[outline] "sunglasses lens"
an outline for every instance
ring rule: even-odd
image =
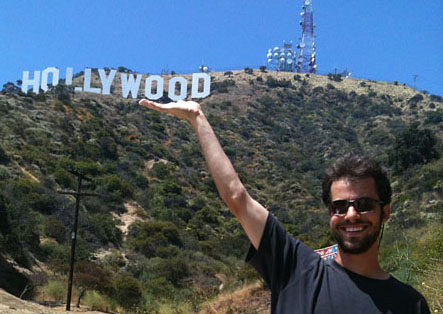
[[[377,203],[376,201],[370,198],[360,198],[355,201],[355,206],[357,211],[360,212],[366,212],[370,211],[374,209]]]
[[[330,204],[329,209],[332,214],[346,214],[350,206],[353,206],[357,212],[361,213],[368,212],[374,210],[376,206],[379,202],[377,200],[370,198],[364,197],[358,199],[354,201],[342,200],[338,200],[334,201]]]
[[[348,202],[345,200],[339,200],[332,202],[330,206],[330,211],[334,214],[343,214],[347,212],[348,208]]]

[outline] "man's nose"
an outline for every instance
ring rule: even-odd
[[[360,218],[360,214],[355,208],[353,205],[350,205],[348,208],[347,213],[346,211],[345,219],[351,221],[355,220],[359,218]]]

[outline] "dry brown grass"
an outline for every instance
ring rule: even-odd
[[[204,314],[238,313],[270,313],[270,291],[264,288],[262,282],[257,281],[257,282],[245,286],[233,292],[227,292],[219,295],[216,299],[207,302],[203,304],[199,313]]]

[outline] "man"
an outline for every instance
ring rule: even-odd
[[[378,262],[378,245],[381,227],[389,218],[390,212],[391,189],[385,173],[376,162],[362,157],[349,155],[339,160],[327,170],[323,183],[323,200],[329,210],[331,228],[338,242],[338,251],[336,259],[332,263],[322,260],[319,255],[289,235],[269,212],[249,195],[219,143],[199,104],[195,102],[180,101],[176,103],[160,104],[145,99],[140,101],[140,105],[187,120],[193,127],[197,135],[210,172],[222,199],[239,221],[252,244],[247,259],[259,272],[270,286],[272,292],[271,313],[430,313],[426,303],[422,296],[412,288],[400,282],[381,269]]]

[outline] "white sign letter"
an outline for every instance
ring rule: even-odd
[[[28,91],[28,87],[29,85],[33,85],[33,92],[37,94],[39,93],[40,73],[40,71],[34,71],[34,79],[29,79],[29,71],[23,71],[22,80],[22,84],[21,89],[23,93],[27,93]]]
[[[86,92],[90,92],[99,94],[101,93],[101,89],[99,88],[93,88],[90,86],[91,82],[91,69],[89,68],[85,68],[84,81],[84,85],[83,90]],[[76,89],[77,91],[77,88]]]
[[[191,97],[194,98],[202,98],[207,97],[210,93],[210,76],[206,73],[194,73],[192,76],[192,88]],[[202,78],[203,82],[203,91],[199,93],[199,83]]]
[[[163,95],[164,81],[162,77],[158,75],[154,75],[147,77],[145,81],[145,95],[148,99],[152,100],[156,100],[162,97]],[[152,95],[152,84],[153,80],[157,82],[157,86],[156,93]]]
[[[72,67],[68,67],[67,69],[66,67],[66,72],[65,85],[72,85],[73,72],[73,68]]]
[[[127,98],[129,94],[129,92],[131,92],[132,98],[136,100],[138,92],[139,89],[142,76],[141,74],[137,74],[136,80],[134,80],[134,76],[131,74],[125,74],[121,73],[121,77],[122,93],[123,98]]]
[[[43,70],[41,80],[41,87],[44,92],[48,91],[48,77],[51,72],[52,74],[52,84],[53,86],[57,86],[59,82],[59,71],[57,68],[53,67],[48,67]]]
[[[173,77],[169,82],[169,87],[168,96],[171,100],[176,101],[185,99],[187,94],[187,81],[185,78],[181,77]],[[176,95],[175,91],[176,83],[180,83],[180,94]]]
[[[99,69],[98,71],[100,76],[100,79],[102,83],[103,90],[102,94],[107,95],[111,94],[110,93],[110,88],[115,76],[117,71],[113,69],[112,71],[111,69],[109,76],[107,77],[105,72],[103,69]]]

